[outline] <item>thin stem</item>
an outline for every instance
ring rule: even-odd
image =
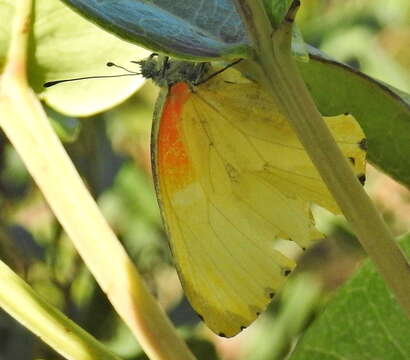
[[[67,359],[74,360],[120,360],[120,358],[113,354],[98,341],[88,333],[73,322],[53,306],[48,303],[40,296],[26,283],[6,265],[0,261],[0,306],[14,318],[42,339],[59,353]]]
[[[262,0],[235,0],[245,22],[255,46],[255,61],[248,63],[248,71],[252,71],[257,78],[270,94],[279,107],[285,114],[327,186],[355,232],[364,248],[377,267],[379,271],[403,308],[410,318],[410,267],[406,258],[396,244],[392,235],[371,201],[354,175],[347,161],[339,149],[316,107],[300,75],[290,51],[292,24],[300,1],[294,2],[282,24],[278,29],[273,30],[266,14]]]
[[[84,261],[118,313],[131,329],[144,350],[151,359],[166,360],[190,360],[195,359],[184,342],[180,339],[169,320],[147,289],[140,275],[96,205],[51,126],[38,99],[28,85],[26,72],[27,64],[27,52],[31,21],[32,0],[15,0],[15,23],[6,66],[0,82],[0,124],[41,190],[52,210],[73,242]]]

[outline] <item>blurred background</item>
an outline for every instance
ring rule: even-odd
[[[64,118],[50,110],[50,117],[60,118],[66,130],[59,130],[70,155],[108,220],[143,275],[147,283],[199,359],[255,360],[284,359],[296,344],[298,337],[302,334],[335,291],[360,264],[365,255],[343,219],[332,215],[320,209],[314,209],[320,229],[328,234],[328,239],[306,252],[300,260],[300,264],[281,293],[274,299],[268,311],[249,328],[233,339],[223,339],[212,334],[197,318],[184,297],[174,268],[161,222],[151,177],[149,148],[152,113],[158,89],[148,81],[142,89],[123,104],[105,113],[81,120]],[[0,257],[45,297],[77,323],[93,334],[121,357],[128,360],[146,359],[133,337],[117,316],[89,273],[59,225],[15,152],[3,134],[0,135]],[[410,2],[406,0],[311,0],[303,2],[298,21],[305,41],[337,59],[402,90],[410,92]],[[410,191],[369,165],[366,188],[395,234],[399,235],[410,230]],[[0,359],[14,360],[41,359],[60,359],[59,355],[0,310]]]

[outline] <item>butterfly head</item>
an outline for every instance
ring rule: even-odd
[[[194,87],[203,77],[208,71],[210,67],[210,63],[202,62],[201,63],[195,62],[183,61],[170,59],[169,57],[156,54],[153,54],[146,59],[139,61],[135,61],[140,67],[140,74],[146,78],[154,81],[159,87],[170,86],[178,82],[185,82]]]

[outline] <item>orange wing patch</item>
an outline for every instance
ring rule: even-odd
[[[166,177],[169,185],[173,187],[171,191],[185,187],[189,183],[193,181],[192,176],[192,169],[185,145],[182,140],[181,117],[182,110],[184,105],[191,95],[190,89],[186,83],[181,82],[176,84],[172,87],[168,96],[168,101],[165,103],[159,127],[157,149],[158,163],[162,176]]]

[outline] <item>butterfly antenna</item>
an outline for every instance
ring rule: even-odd
[[[139,75],[141,73],[133,71],[126,68],[122,66],[116,64],[112,62],[107,62],[106,66],[107,65],[109,67],[115,67],[123,70],[131,74]]]
[[[112,62],[108,62],[106,65],[109,67],[114,67],[119,68],[127,72],[126,74],[110,75],[91,76],[75,78],[65,79],[52,81],[44,83],[44,85],[43,86],[47,88],[61,83],[75,81],[90,79],[112,78],[130,76],[134,76],[142,74],[139,72],[132,71],[124,67],[118,65]]]
[[[239,59],[231,63],[219,70],[211,74],[205,78],[200,81],[195,83],[195,85],[199,85],[206,82],[217,75],[223,72],[229,68],[237,64],[243,60],[244,59]]]

